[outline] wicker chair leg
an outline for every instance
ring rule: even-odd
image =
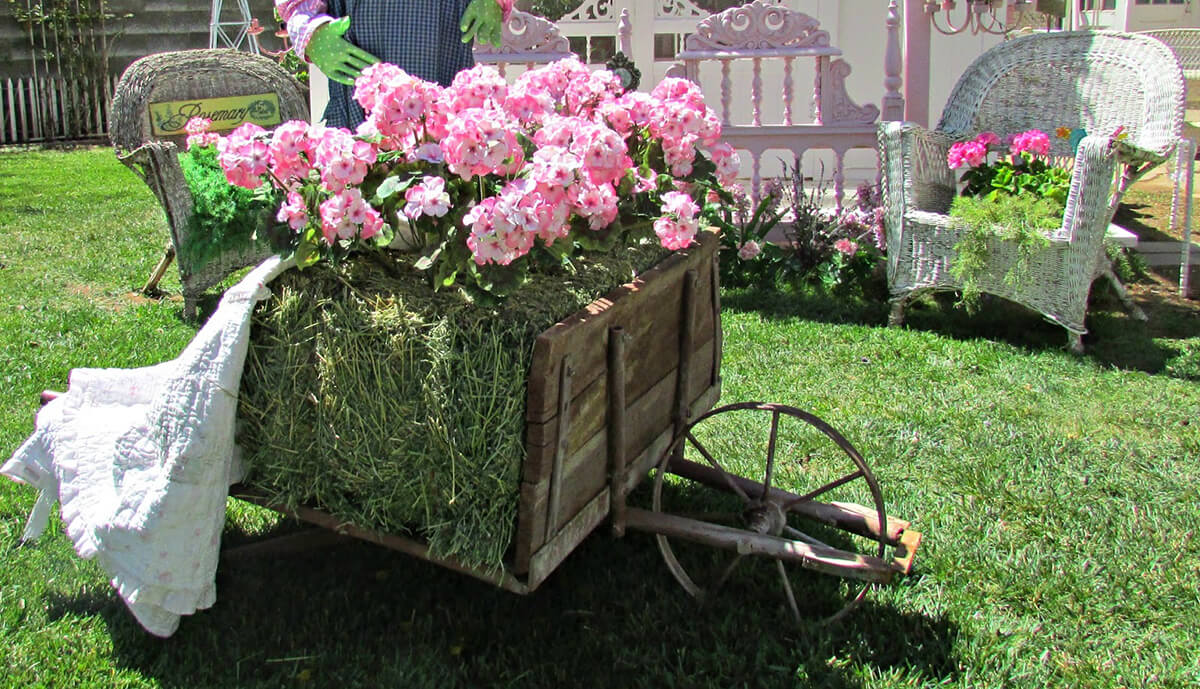
[[[168,244],[162,257],[145,284],[141,290],[143,295],[150,296],[158,291],[158,285],[175,256],[175,251],[173,245]]]
[[[1084,353],[1084,348],[1082,340],[1082,334],[1070,331],[1069,331],[1067,332],[1068,340],[1067,348],[1071,353],[1081,355]]]
[[[1101,275],[1108,279],[1116,292],[1124,307],[1134,319],[1141,321],[1148,321],[1148,317],[1142,309],[1135,303],[1130,295],[1113,271],[1111,265],[1105,267]]]
[[[904,310],[910,298],[909,293],[901,296],[891,299],[891,309],[888,320],[888,327],[897,327],[903,324],[904,320]]]

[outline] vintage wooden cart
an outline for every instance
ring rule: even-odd
[[[718,236],[709,231],[692,248],[672,255],[631,283],[622,286],[541,334],[535,343],[527,387],[526,443],[515,538],[502,571],[483,571],[456,560],[432,556],[425,544],[411,538],[364,529],[311,508],[288,510],[239,485],[233,495],[337,532],[393,548],[522,594],[534,591],[585,538],[607,520],[618,537],[629,528],[656,534],[667,565],[685,589],[699,598],[724,583],[736,564],[749,555],[776,559],[791,612],[800,615],[784,564],[871,583],[888,582],[896,573],[909,571],[920,536],[906,522],[887,516],[877,481],[857,451],[832,428],[805,412],[781,405],[744,403],[713,409],[721,390],[722,337],[718,277]],[[821,484],[801,495],[775,488],[773,481],[784,469],[813,464],[786,457],[785,428],[814,430],[842,461],[845,468],[819,474]],[[769,438],[754,450],[760,465],[752,478],[727,471],[728,461],[710,451],[702,439],[704,427],[732,418],[759,419]],[[794,514],[866,538],[858,553],[824,544],[792,523]],[[701,566],[679,554],[690,542],[733,554],[732,563],[719,564],[715,577],[698,576]],[[721,512],[694,515],[696,485],[733,499]],[[629,493],[649,475],[654,475],[652,508],[627,506]],[[856,485],[870,506],[818,500],[825,493]],[[896,548],[895,558],[884,557],[888,547]],[[683,510],[670,506],[683,499]]]

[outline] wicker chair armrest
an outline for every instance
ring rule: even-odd
[[[912,210],[905,214],[906,224],[912,227],[918,226],[924,229],[935,230],[961,230],[967,227],[966,223],[959,218],[946,214],[926,211]]]
[[[1140,147],[1133,143],[1121,139],[1112,144],[1118,163],[1138,166],[1149,163],[1155,165],[1165,163],[1169,156],[1169,152],[1155,151]]]
[[[143,179],[161,205],[166,216],[174,246],[178,248],[182,240],[182,234],[193,211],[194,201],[178,158],[178,147],[170,141],[148,141],[130,151],[117,153],[118,159]]]
[[[1101,242],[1111,217],[1111,195],[1116,172],[1120,163],[1118,154],[1108,136],[1086,136],[1077,147],[1071,186],[1066,205],[1061,234],[1073,241],[1087,241],[1090,237]]]
[[[950,146],[957,140],[937,130],[930,130],[912,122],[887,122],[880,125],[878,132],[881,155],[885,166],[885,192],[890,196],[884,200],[896,205],[895,211],[914,209],[936,212],[946,212],[957,190],[957,181],[954,173],[946,163]]]

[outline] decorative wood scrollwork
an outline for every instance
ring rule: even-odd
[[[822,122],[826,124],[869,123],[874,122],[878,119],[880,112],[878,107],[872,104],[860,106],[851,100],[846,90],[845,80],[851,71],[851,66],[844,60],[838,59],[831,61],[828,69],[829,79],[827,83],[821,85],[820,92]]]
[[[556,24],[538,16],[514,9],[503,29],[501,46],[497,47],[486,43],[476,43],[474,50],[476,56],[523,54],[557,54],[570,52],[569,41],[561,32]]]
[[[709,12],[700,8],[689,0],[657,0],[655,7],[655,16],[661,18],[703,18],[709,16]]]
[[[685,50],[774,49],[822,48],[831,46],[829,32],[820,29],[819,22],[807,14],[763,0],[757,0],[749,4],[713,15],[698,24],[695,33],[685,40]]]
[[[583,4],[570,13],[562,17],[562,21],[601,21],[613,19],[614,5],[614,0],[586,0]]]

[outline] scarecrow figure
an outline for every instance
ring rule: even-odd
[[[381,60],[398,66],[412,75],[448,86],[458,72],[473,65],[472,41],[476,38],[499,46],[503,23],[512,11],[513,0],[275,0],[276,9],[287,27],[295,53],[314,64],[330,79],[329,100],[324,115],[326,126],[354,128],[365,119],[365,113],[352,97],[354,80],[364,68]]]

